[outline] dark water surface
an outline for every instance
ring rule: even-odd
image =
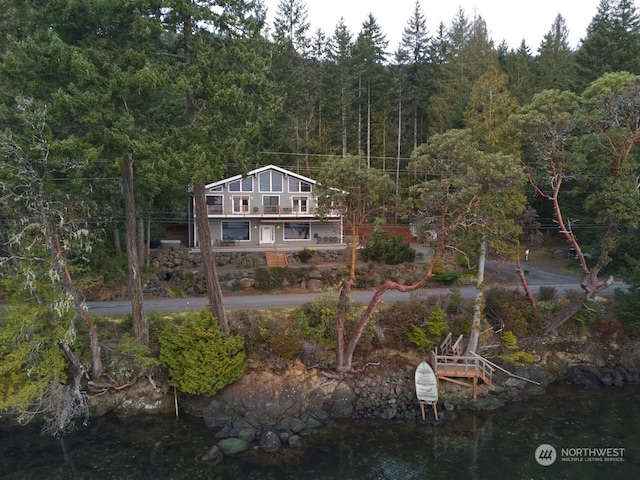
[[[554,387],[544,396],[489,412],[460,411],[455,421],[439,426],[400,422],[368,421],[334,421],[314,435],[305,438],[301,449],[284,449],[275,455],[253,450],[233,459],[227,457],[217,466],[198,464],[194,459],[216,443],[213,430],[205,427],[200,419],[184,416],[177,420],[171,416],[149,416],[123,417],[113,415],[91,420],[89,425],[62,440],[41,436],[37,426],[0,431],[0,479],[40,480],[113,479],[190,479],[252,479],[400,480],[419,479],[582,479],[631,480],[640,478],[640,386],[631,386],[620,389],[585,390]],[[548,466],[541,466],[535,458],[536,449],[544,443],[555,447],[556,461]],[[551,458],[546,450],[541,461]]]

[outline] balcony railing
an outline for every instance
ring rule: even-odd
[[[232,206],[208,205],[208,216],[255,216],[268,217],[272,216],[285,218],[292,217],[310,217],[315,216],[317,212],[317,208],[311,207],[305,210],[301,210],[295,207],[288,207],[276,205],[251,206],[240,211],[234,211]],[[327,215],[330,217],[338,217],[337,212]]]

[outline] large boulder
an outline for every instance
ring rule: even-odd
[[[270,453],[274,453],[281,449],[282,444],[280,438],[276,432],[271,429],[266,429],[262,434],[259,440],[259,447],[265,452]]]
[[[245,451],[250,447],[250,443],[245,440],[240,438],[231,437],[229,438],[223,439],[218,442],[217,447],[223,454],[229,456],[233,456]]]

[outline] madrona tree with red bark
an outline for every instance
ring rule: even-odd
[[[385,292],[391,290],[410,292],[425,286],[431,277],[435,266],[447,248],[454,246],[463,239],[469,239],[472,231],[478,231],[477,237],[489,238],[493,235],[499,235],[507,223],[500,223],[512,213],[515,208],[522,208],[523,202],[521,187],[524,180],[524,173],[517,160],[511,155],[483,152],[473,140],[468,130],[453,130],[434,136],[429,143],[418,147],[412,156],[411,168],[423,180],[412,191],[419,206],[416,213],[418,227],[429,232],[428,243],[435,251],[421,280],[411,285],[404,285],[390,280],[378,287],[356,325],[350,333],[349,341],[344,352],[339,352],[336,367],[340,372],[352,370],[353,355],[363,332]],[[341,301],[347,300],[342,288]]]
[[[549,335],[557,334],[559,327],[571,318],[589,301],[613,283],[613,277],[600,279],[600,272],[609,262],[616,245],[615,232],[620,227],[636,227],[640,218],[640,190],[638,186],[638,174],[640,167],[636,146],[640,137],[640,77],[623,72],[607,74],[595,81],[579,96],[567,91],[548,90],[537,94],[528,105],[524,106],[514,118],[520,127],[528,154],[523,154],[523,161],[528,169],[529,181],[537,195],[551,204],[560,233],[565,237],[569,246],[575,249],[582,273],[581,286],[584,293],[551,318],[545,333]],[[573,227],[579,218],[568,217],[566,211],[576,207],[563,192],[572,190],[573,198],[584,198],[584,215],[595,222],[601,233],[598,239],[600,251],[597,259],[590,263],[582,248],[585,238],[579,238]]]

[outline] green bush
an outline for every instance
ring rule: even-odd
[[[512,331],[505,331],[502,336],[501,340],[506,349],[511,350],[516,350],[518,347],[517,342],[517,338]]]
[[[209,311],[181,313],[174,317],[174,322],[169,324],[160,334],[160,361],[168,368],[172,384],[185,393],[201,395],[213,395],[225,386],[234,382],[243,375],[245,366],[244,339],[240,336],[222,333],[217,322]]]
[[[510,331],[518,337],[523,337],[534,335],[541,334],[547,323],[541,311],[533,307],[524,293],[517,290],[509,290],[502,288],[492,288],[487,291],[485,295],[485,312],[487,316],[501,322],[505,331]]]
[[[432,276],[433,280],[446,285],[454,285],[457,283],[461,276],[459,272],[455,270],[446,270],[436,273]]]
[[[538,296],[538,300],[541,301],[555,301],[557,298],[557,293],[555,287],[541,286],[539,289]]]
[[[300,251],[297,255],[299,260],[303,263],[306,263],[309,259],[313,257],[315,253],[314,251],[308,248],[304,248],[304,249]]]
[[[288,360],[293,360],[301,354],[303,341],[301,330],[296,318],[292,318],[292,315],[279,315],[268,334],[268,339],[267,341],[270,353],[279,356]]]
[[[423,353],[429,353],[435,346],[439,344],[443,334],[449,330],[449,327],[446,320],[446,315],[438,303],[436,304],[428,316],[427,320],[423,326],[412,325],[411,330],[408,334],[409,340],[415,345],[417,349]]]
[[[157,359],[153,357],[152,352],[149,347],[142,345],[139,340],[129,333],[124,333],[122,337],[116,351],[111,352],[108,358],[108,367],[111,378],[118,383],[121,383],[151,372],[159,363]]]
[[[362,251],[363,258],[368,261],[381,261],[387,264],[397,264],[405,262],[410,262],[414,261],[416,253],[411,247],[409,243],[404,241],[399,235],[394,235],[381,231],[376,231],[367,241]]]

